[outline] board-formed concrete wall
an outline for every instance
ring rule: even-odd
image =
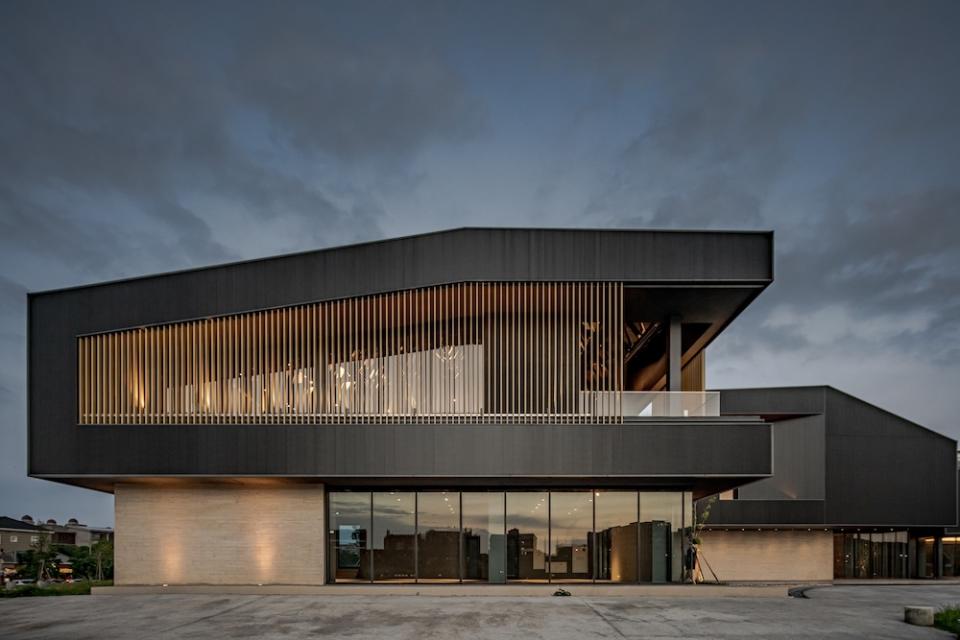
[[[833,579],[833,532],[820,530],[804,530],[759,531],[719,530],[706,531],[701,534],[703,554],[721,581],[829,581]],[[712,577],[706,566],[701,562],[705,580],[710,581]]]
[[[116,535],[115,556],[115,585],[150,584],[322,584],[324,580],[324,485],[286,483],[275,480],[249,480],[220,483],[197,483],[117,484],[115,491]]]

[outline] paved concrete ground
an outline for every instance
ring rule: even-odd
[[[553,640],[593,638],[949,638],[947,633],[901,623],[903,604],[939,605],[960,602],[960,585],[931,584],[925,585],[819,587],[808,592],[809,598],[705,598],[561,597],[297,596],[137,595],[0,599],[0,636],[11,639],[32,638],[48,640],[116,639],[269,638],[347,637],[361,639],[397,638],[450,640],[460,638],[543,638]]]

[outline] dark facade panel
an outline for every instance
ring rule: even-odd
[[[835,523],[873,525],[947,526],[956,524],[957,495],[956,476],[956,441],[834,389],[827,389],[827,436],[826,459],[827,481],[827,519]]]
[[[821,500],[721,500],[713,503],[705,526],[756,526],[767,527],[811,525],[815,526],[825,524],[825,503]],[[698,505],[702,514],[706,503],[702,501]]]
[[[823,414],[825,410],[825,395],[826,387],[819,386],[815,387],[784,387],[737,389],[717,389],[721,395],[721,415],[755,415],[796,416],[818,414]]]
[[[32,310],[40,315],[68,308],[74,313],[71,323],[77,334],[90,333],[246,311],[466,281],[617,281],[629,283],[769,283],[772,279],[772,233],[735,232],[613,231],[513,229],[461,229],[445,232],[292,255],[31,295]]]
[[[43,467],[34,469],[35,476],[205,475],[247,476],[264,475],[291,475],[338,478],[387,477],[393,478],[448,477],[654,477],[690,478],[728,476],[752,479],[770,474],[771,426],[761,422],[720,422],[705,420],[694,423],[667,422],[631,423],[620,425],[449,425],[345,425],[161,426],[87,426],[78,452],[64,452],[58,460],[46,455]]]
[[[774,476],[739,488],[738,495],[741,500],[823,500],[825,496],[825,420],[823,415],[813,415],[797,418],[780,420],[773,423],[774,443]]]

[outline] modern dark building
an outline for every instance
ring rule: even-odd
[[[804,402],[808,392],[718,392],[704,390],[704,348],[773,281],[773,234],[766,232],[463,229],[29,295],[29,474],[115,494],[117,584],[527,581],[678,582],[696,501],[736,491],[738,499],[717,503],[703,547],[722,563],[721,526],[736,525],[750,497],[774,502],[792,464],[814,464],[800,475],[797,505],[759,512],[827,530],[865,519],[907,531],[916,549],[923,534],[942,540],[943,527],[956,525],[956,465],[941,474],[943,452],[957,443],[895,418],[876,422],[883,444],[902,422],[903,438],[936,458],[922,491],[943,490],[939,498],[904,495],[921,487],[894,481],[871,487],[862,455],[852,456],[845,429],[872,430],[838,403]],[[890,486],[893,496],[860,496],[867,503],[895,499],[890,516],[856,501],[857,492]],[[804,420],[817,425],[807,441],[788,427]],[[791,441],[822,450],[792,454]]]
[[[718,502],[700,501],[701,514],[709,503],[703,551],[724,579],[843,579],[940,577],[960,575],[953,562],[956,535],[946,531],[957,523],[957,442],[951,439],[835,389],[826,386],[814,387],[720,390],[722,415],[758,415],[774,426],[774,476],[722,493]]]

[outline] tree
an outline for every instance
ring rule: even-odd
[[[696,503],[694,525],[689,533],[690,541],[693,547],[695,553],[694,557],[697,564],[704,563],[710,571],[715,581],[719,583],[719,579],[707,560],[701,548],[702,540],[702,533],[709,519],[712,508],[719,498],[716,494]],[[697,581],[696,574],[696,567],[691,567],[691,580],[695,585]]]
[[[51,541],[50,535],[41,533],[38,537],[38,541],[31,545],[31,549],[26,560],[26,564],[35,571],[36,579],[38,583],[43,582],[45,577],[56,577],[56,571],[58,554]]]
[[[114,552],[114,546],[112,541],[104,538],[92,545],[90,549],[90,554],[95,564],[95,580],[103,580],[112,576],[113,572]]]
[[[90,548],[85,546],[65,545],[58,545],[56,550],[60,553],[68,557],[72,566],[74,579],[91,578],[95,575],[96,567],[96,562],[92,555]]]

